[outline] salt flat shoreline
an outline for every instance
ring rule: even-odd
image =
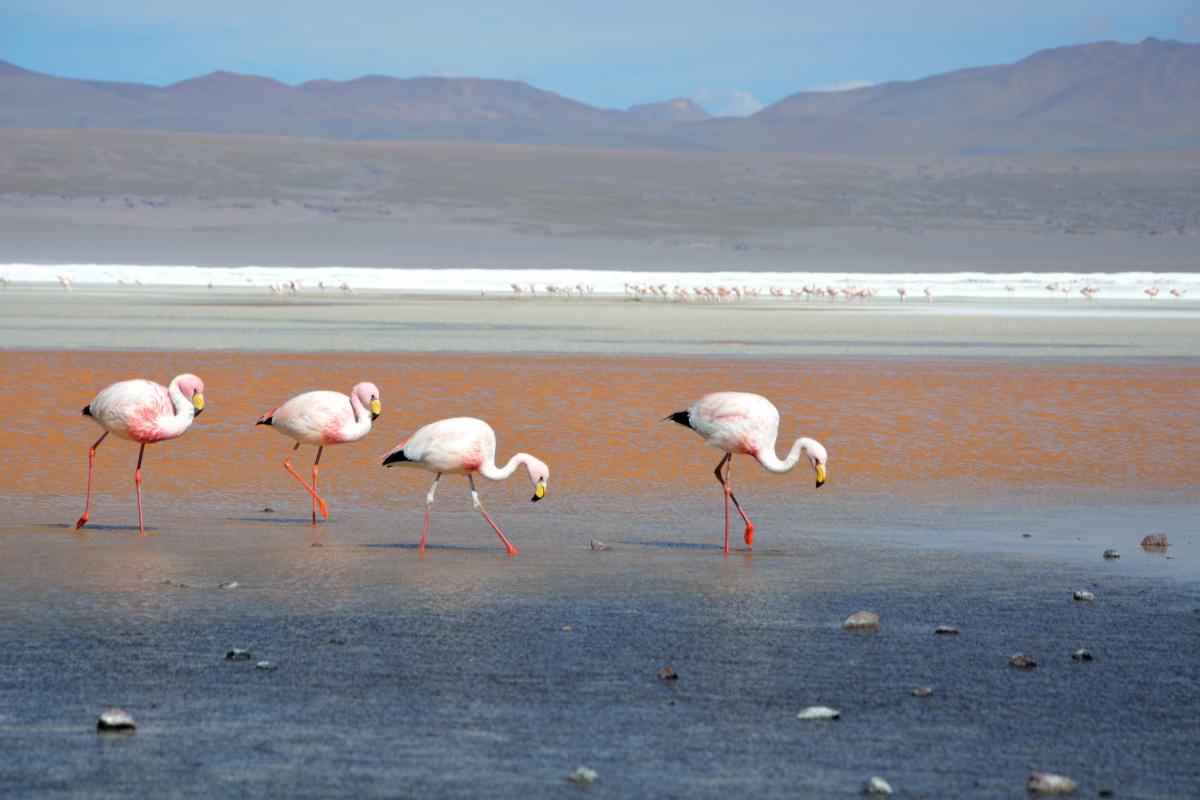
[[[298,297],[273,298],[262,290],[87,288],[69,292],[57,288],[16,285],[0,294],[0,347],[11,349],[226,350],[245,352],[430,352],[623,354],[705,356],[972,358],[1200,358],[1200,305],[1187,301],[938,300],[933,302],[758,300],[741,303],[675,303],[617,298],[571,298],[372,293],[349,296],[339,292],[306,291]]]

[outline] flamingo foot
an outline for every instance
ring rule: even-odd
[[[749,523],[745,529],[744,540],[747,546],[748,547],[752,548],[755,528],[752,523]]]
[[[324,519],[328,519],[329,515],[326,503],[322,498],[318,497],[317,500],[319,508],[321,514]],[[315,518],[314,523],[315,525]]]
[[[77,530],[83,527],[89,520],[89,515],[85,514],[79,518],[75,524],[75,529]]]

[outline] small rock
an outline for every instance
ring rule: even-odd
[[[854,613],[843,621],[842,626],[845,630],[863,631],[873,631],[878,630],[880,624],[878,615],[869,611],[863,610]]]
[[[97,721],[97,730],[101,732],[126,732],[133,731],[136,726],[132,716],[123,710],[113,707],[101,713]]]
[[[1032,534],[1030,533],[1023,533],[1021,538],[1032,538]]]
[[[570,625],[562,625],[559,630],[564,633],[572,633],[574,628]]]
[[[1010,665],[1015,668],[1024,669],[1030,669],[1036,667],[1037,663],[1032,654],[1026,652],[1013,655],[1010,660]]]
[[[917,697],[928,697],[932,695],[933,691],[932,687],[925,685],[916,687],[912,690],[912,694]]]
[[[255,666],[257,670],[268,671],[274,671],[278,669],[277,663],[269,660],[265,660],[263,661],[258,661]]]
[[[934,633],[938,635],[958,635],[960,630],[952,626],[939,626],[935,629]]]
[[[1094,602],[1096,598],[1094,594],[1087,590],[1075,590],[1073,594],[1074,600],[1084,602]]]
[[[224,582],[219,584],[218,588],[224,590],[230,590],[239,588],[240,584],[236,581],[230,581],[228,582]]]
[[[678,680],[678,675],[675,669],[672,666],[668,665],[663,667],[659,671],[659,677],[663,680]]]
[[[1115,792],[1112,788],[1103,788],[1098,790],[1097,794],[1101,797],[1109,797],[1114,796]]]
[[[346,644],[347,640],[338,638],[328,639],[329,644],[338,646],[342,646]]]
[[[1090,650],[1085,648],[1072,652],[1072,660],[1083,661],[1090,661],[1094,660],[1094,656]]]
[[[314,542],[310,544],[310,547],[315,548],[319,548],[325,546],[321,543],[319,542]]]
[[[232,661],[249,661],[252,657],[251,653],[248,649],[233,648],[225,655],[225,660]]]
[[[798,713],[796,718],[799,720],[811,721],[830,720],[836,720],[840,718],[840,711],[832,708],[821,706],[811,706],[803,709]]]
[[[1114,549],[1109,549],[1103,552],[1103,558],[1108,560],[1117,559],[1121,557],[1118,551]]]
[[[582,785],[589,785],[594,783],[600,778],[597,772],[585,766],[579,766],[566,778],[571,782]]]
[[[261,511],[260,513],[274,513],[274,509],[270,507],[264,507]]]
[[[1072,795],[1077,792],[1078,786],[1076,782],[1066,777],[1051,773],[1034,772],[1028,777],[1027,790],[1030,794],[1039,795]]]
[[[591,540],[590,544],[591,550],[596,551],[608,551],[612,549],[609,545],[603,543],[597,540]]]
[[[893,792],[892,788],[886,780],[877,776],[873,776],[865,783],[860,792],[860,794],[872,796],[891,796]]]
[[[1141,542],[1141,547],[1148,549],[1164,549],[1168,547],[1168,540],[1166,535],[1161,533],[1147,535]]]

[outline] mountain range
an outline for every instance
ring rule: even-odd
[[[617,110],[598,108],[516,81],[475,78],[367,76],[347,81],[313,80],[293,86],[265,77],[219,71],[166,86],[54,77],[0,61],[0,128],[93,128],[249,134],[359,140],[436,140],[753,153],[874,154],[978,154],[1140,151],[1200,147],[1200,45],[1150,38],[1136,44],[1104,42],[1043,50],[1013,64],[964,69],[910,81],[895,81],[847,91],[794,93],[748,117],[714,117],[684,97]]]

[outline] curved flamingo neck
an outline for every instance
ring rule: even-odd
[[[799,461],[804,444],[805,438],[801,437],[794,442],[786,458],[781,461],[776,455],[773,447],[759,451],[755,456],[762,466],[770,471],[777,473],[785,473],[791,470]]]
[[[352,409],[354,420],[349,427],[351,432],[361,436],[370,431],[372,424],[372,418],[371,413],[363,404],[356,393],[352,393],[349,398]]]
[[[196,414],[195,407],[190,399],[185,397],[179,388],[177,381],[172,381],[167,388],[168,395],[174,409],[174,414],[159,421],[158,428],[171,437],[181,434],[189,428]]]
[[[511,457],[503,468],[497,467],[494,461],[481,465],[479,471],[482,476],[491,480],[496,481],[504,480],[511,476],[519,466],[524,465],[527,471],[529,470],[529,455],[525,453],[518,453]]]

